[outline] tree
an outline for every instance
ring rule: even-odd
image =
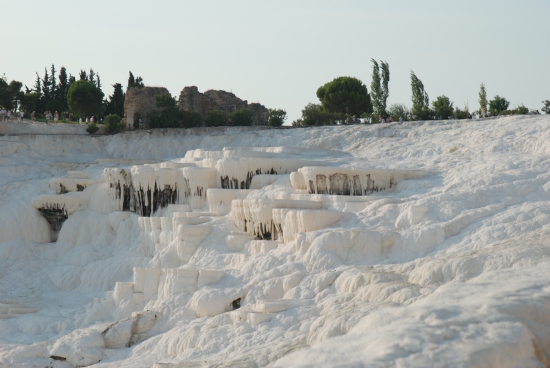
[[[136,87],[140,88],[144,87],[143,80],[141,77],[137,77],[137,79],[135,79],[133,74],[130,70],[129,75],[127,89],[128,90],[129,88]]]
[[[57,94],[56,92],[57,88],[56,75],[56,70],[54,65],[53,63],[51,67],[50,82],[50,95],[51,99],[55,99],[57,98]]]
[[[121,117],[115,114],[110,114],[105,117],[104,121],[105,125],[105,130],[107,134],[114,134],[118,132],[122,129],[123,125],[121,123]]]
[[[88,79],[88,78],[87,74],[85,70],[81,70],[79,74],[79,80],[82,80],[87,81]]]
[[[500,114],[502,112],[507,110],[510,103],[504,98],[497,95],[492,99],[494,100],[489,101],[489,111],[492,116],[496,116]]]
[[[180,109],[180,123],[181,127],[186,128],[191,128],[198,127],[202,126],[202,118],[200,113],[192,111],[181,111]]]
[[[287,113],[285,110],[279,109],[270,109],[269,108],[267,117],[268,119],[268,125],[271,126],[282,126],[284,122],[287,118]]]
[[[61,67],[59,75],[59,83],[57,89],[57,94],[56,99],[57,99],[63,103],[65,109],[68,107],[67,102],[67,95],[69,87],[69,82],[67,73],[65,67]]]
[[[411,78],[412,98],[412,113],[420,119],[428,119],[430,116],[429,101],[429,97],[427,93],[424,89],[424,86],[420,79],[415,75],[414,71],[411,70],[410,74]]]
[[[42,80],[42,93],[41,104],[44,108],[47,104],[52,98],[51,93],[50,95],[51,90],[50,86],[51,82],[47,69],[45,67],[45,72],[44,76]]]
[[[147,114],[147,123],[150,128],[175,128],[179,127],[179,111],[176,106],[176,101],[169,93],[166,93],[155,96],[156,104],[157,109],[152,111]]]
[[[401,116],[405,121],[410,114],[410,110],[406,105],[402,104],[393,104],[391,105],[390,105],[387,111],[389,115],[394,119],[392,120],[398,120]]]
[[[480,86],[479,96],[480,112],[481,116],[485,116],[487,113],[487,96],[484,84],[482,83]]]
[[[102,102],[104,95],[93,83],[84,80],[80,80],[73,83],[69,89],[68,94],[68,106],[75,113],[87,116],[97,115],[101,113],[102,107]]]
[[[550,114],[550,100],[546,100],[541,102],[544,104],[541,110],[542,111],[547,114]]]
[[[115,83],[117,84],[112,85],[114,89],[113,94],[109,96],[109,100],[107,104],[106,111],[107,114],[115,114],[120,117],[124,117],[124,103],[125,95],[122,89],[122,85],[119,83]]]
[[[0,105],[9,110],[17,110],[21,103],[24,98],[24,94],[21,90],[23,85],[21,82],[13,80],[8,84],[6,78],[3,74],[0,78]]]
[[[21,102],[21,108],[25,111],[30,112],[39,110],[38,109],[39,102],[40,98],[40,94],[36,92],[31,92],[25,94]]]
[[[343,116],[348,115],[354,115],[359,116],[365,112],[369,113],[373,110],[370,97],[367,88],[359,79],[351,77],[339,77],[318,88],[317,92],[317,96],[321,102],[323,110],[330,113],[337,113]]]
[[[389,98],[389,81],[390,79],[389,66],[387,62],[381,61],[379,66],[376,60],[370,59],[373,64],[373,70],[371,86],[371,97],[373,108],[375,113],[381,115],[386,115],[387,101],[388,96]],[[380,74],[380,69],[382,73]]]
[[[234,126],[251,126],[253,121],[253,115],[254,115],[252,111],[245,108],[241,108],[230,113],[230,118]]]
[[[302,124],[306,126],[310,126],[317,125],[317,126],[334,124],[337,119],[334,115],[326,112],[322,109],[321,105],[309,103],[304,108],[302,111]]]
[[[224,126],[228,125],[227,124],[228,118],[225,112],[217,110],[213,110],[208,113],[206,118],[205,121],[205,125],[209,127]]]
[[[93,69],[91,67],[89,73],[88,77],[88,81],[92,83],[97,86],[95,77],[96,75]]]
[[[454,112],[453,104],[447,96],[443,95],[437,97],[435,101],[432,102],[433,109],[436,115],[444,119],[446,119],[453,116],[453,110]]]

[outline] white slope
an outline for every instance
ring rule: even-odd
[[[139,132],[106,137],[30,135],[0,137],[0,367],[38,366],[173,367],[196,366],[453,366],[486,367],[546,366],[550,360],[550,170],[550,116],[523,116],[480,121],[419,122],[370,126],[345,126],[281,130],[235,130]],[[264,188],[227,193],[216,183],[205,209],[191,209],[186,203],[163,209],[155,218],[139,219],[135,213],[121,212],[104,177],[104,168],[138,168],[168,160],[181,164],[151,165],[170,175],[191,163],[214,169],[226,157],[262,162],[322,162],[325,166],[361,170],[369,169],[426,170],[430,175],[400,182],[395,189],[361,197],[309,194],[307,190],[293,187],[288,172],[273,181],[262,179]],[[82,192],[64,193],[72,207],[55,243],[50,243],[50,225],[34,207],[33,198],[56,198],[48,183],[76,171],[88,173],[90,185]],[[263,235],[278,228],[286,234],[276,241],[252,239],[257,232],[245,233],[241,227],[246,219],[253,219]],[[232,198],[238,201],[240,213],[228,213]],[[316,201],[321,204],[306,208],[294,201]]]

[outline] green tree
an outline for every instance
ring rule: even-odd
[[[127,89],[134,87],[140,88],[144,87],[143,80],[141,77],[134,78],[134,76],[132,72],[130,70],[129,75]]]
[[[414,71],[411,70],[410,74],[411,78],[412,98],[412,114],[416,115],[420,119],[428,119],[431,114],[429,107],[429,97],[427,93],[424,88],[422,81],[415,75]]]
[[[88,116],[97,115],[101,113],[102,107],[102,102],[104,95],[93,83],[84,80],[80,80],[73,83],[69,89],[68,94],[68,107],[74,112],[81,115]]]
[[[373,59],[370,60],[373,64],[373,69],[371,87],[371,98],[373,109],[376,114],[383,115],[387,115],[387,99],[389,96],[389,79],[390,81],[389,65],[387,62],[381,61],[379,66],[377,61]]]
[[[23,110],[28,112],[37,111],[40,98],[40,94],[36,92],[31,92],[25,94],[21,102],[21,106]]]
[[[270,109],[269,108],[267,117],[269,126],[282,126],[287,118],[287,113],[285,110],[279,109]]]
[[[346,115],[354,115],[359,116],[365,112],[369,113],[373,111],[370,96],[366,87],[359,79],[351,77],[339,77],[318,88],[317,92],[317,96],[321,102],[324,111],[331,113],[340,113],[342,117]]]
[[[88,79],[88,78],[87,74],[85,70],[81,70],[79,74],[79,80],[82,80],[87,81]]]
[[[546,101],[542,101],[543,105],[544,106],[540,109],[546,114],[550,114],[550,100],[544,100]]]
[[[208,113],[206,118],[205,121],[205,125],[209,127],[223,126],[227,126],[228,118],[225,112],[217,110],[213,110]]]
[[[53,99],[53,96],[51,96],[51,80],[48,73],[47,68],[45,68],[45,72],[44,76],[42,80],[42,90],[41,105],[45,108],[49,101]]]
[[[21,90],[22,86],[23,86],[21,82],[13,80],[8,84],[5,75],[0,76],[0,105],[9,110],[17,110],[21,103],[24,98],[24,94]]]
[[[507,110],[510,103],[503,97],[499,97],[501,96],[497,95],[492,99],[494,100],[489,101],[489,111],[491,115],[492,116],[496,116],[500,114],[502,112]]]
[[[53,100],[52,98],[46,105],[46,110],[52,112],[52,114],[56,111],[60,113],[61,114],[65,109],[65,104],[58,100]]]
[[[122,130],[123,125],[121,123],[121,117],[115,114],[110,114],[105,117],[104,121],[105,125],[105,130],[107,134],[114,134]]]
[[[337,119],[333,114],[325,112],[319,104],[308,103],[302,111],[302,115],[301,124],[305,126],[314,126],[329,125],[333,124]]]
[[[252,111],[245,108],[242,108],[231,112],[229,116],[234,126],[251,126],[253,121],[253,113]]]
[[[480,85],[479,98],[479,102],[480,108],[479,113],[482,115],[480,116],[485,116],[487,113],[487,96],[485,87],[483,83]]]
[[[436,115],[437,116],[446,119],[453,116],[454,108],[453,109],[453,104],[447,96],[443,95],[437,97],[435,101],[432,102],[433,109]]]
[[[402,117],[405,121],[407,118],[411,113],[409,108],[406,105],[402,104],[391,104],[387,110],[388,114],[392,117],[393,120],[397,120]]]
[[[125,95],[122,89],[122,85],[119,83],[115,83],[117,84],[112,85],[114,89],[113,94],[109,96],[109,100],[107,104],[106,111],[107,114],[115,114],[120,117],[124,117],[124,105]]]
[[[176,106],[176,101],[169,93],[166,93],[155,96],[156,104],[157,109],[152,111],[147,114],[147,121],[148,127],[152,129],[157,128],[175,128],[179,127],[180,113]]]
[[[67,101],[67,95],[69,87],[69,82],[67,73],[65,67],[61,67],[58,78],[59,82],[57,88],[57,92],[56,99],[62,102],[64,106],[63,110],[67,109],[68,108]]]
[[[198,127],[202,126],[202,118],[200,113],[192,111],[181,111],[180,109],[180,123],[181,127],[186,128],[191,128]]]
[[[57,99],[57,87],[56,74],[56,70],[54,65],[53,63],[51,67],[50,82],[50,95],[51,99]]]

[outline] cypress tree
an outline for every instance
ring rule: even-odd
[[[416,115],[420,118],[424,119],[428,118],[429,112],[429,97],[427,93],[424,89],[424,86],[420,79],[415,75],[414,71],[411,70],[410,74],[411,76],[412,100],[412,113]]]
[[[387,62],[381,61],[380,63],[380,67],[382,71],[382,88],[381,103],[383,107],[384,114],[386,114],[387,102],[387,100],[389,96],[389,82],[390,78],[389,65]]]
[[[135,79],[133,74],[130,70],[129,75],[127,87],[127,91],[130,88],[135,86]]]
[[[90,68],[89,77],[88,75],[88,80],[93,83],[96,84],[95,75],[96,75],[92,68]]]
[[[484,84],[483,83],[480,85],[479,98],[480,109],[480,113],[482,116],[486,115],[487,111],[487,96]]]
[[[371,90],[370,92],[372,105],[375,113],[379,114],[383,114],[382,96],[383,94],[380,79],[379,65],[375,59],[371,59],[373,66],[371,86],[370,85]]]
[[[79,78],[80,80],[84,80],[87,81],[88,79],[87,74],[85,70],[81,70],[79,74]]]

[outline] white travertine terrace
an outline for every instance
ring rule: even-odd
[[[236,226],[242,231],[254,236],[257,236],[263,239],[271,239],[271,235],[273,225],[272,220],[272,209],[278,208],[321,209],[321,203],[316,201],[300,200],[280,200],[258,199],[246,199],[242,200],[233,200],[231,216]]]
[[[80,206],[81,202],[80,198],[70,195],[41,195],[36,197],[31,201],[36,209],[57,210],[63,213],[68,216],[75,212]]]
[[[222,215],[228,215],[231,211],[231,204],[234,199],[245,199],[247,195],[251,192],[251,190],[241,189],[236,190],[234,189],[215,189],[211,188],[207,190],[207,198],[209,206],[209,211],[215,213]]]
[[[430,172],[422,170],[400,170],[378,169],[353,169],[338,167],[302,167],[297,171],[303,176],[303,180],[299,178],[299,175],[294,178],[295,189],[303,189],[304,183],[310,194],[326,194],[349,195],[357,196],[366,195],[376,192],[394,190],[399,182],[404,180],[417,179],[427,176]]]

